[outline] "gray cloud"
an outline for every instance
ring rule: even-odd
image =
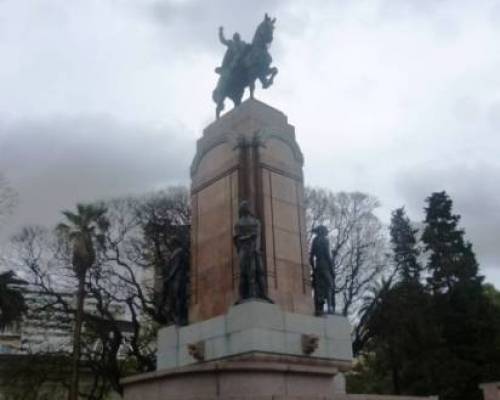
[[[500,191],[498,185],[500,174],[500,165],[485,162],[469,166],[461,164],[451,165],[446,168],[432,168],[432,166],[423,166],[400,172],[396,181],[396,187],[408,209],[409,213],[417,220],[422,220],[423,216],[424,200],[433,192],[446,190],[454,202],[454,212],[462,216],[460,226],[465,229],[467,239],[472,242],[479,260],[483,267],[499,269],[500,263],[499,243],[500,239]]]
[[[76,202],[93,201],[110,197],[147,191],[172,184],[189,182],[187,173],[194,150],[194,141],[188,137],[182,127],[159,127],[143,125],[122,124],[107,116],[78,116],[26,121],[0,125],[0,170],[5,171],[20,197],[20,202],[13,217],[10,221],[12,228],[27,223],[54,223],[58,217],[61,209],[72,208]]]
[[[157,0],[144,6],[147,14],[166,32],[179,38],[177,45],[184,47],[188,44],[199,51],[199,47],[206,49],[215,49],[219,46],[218,41],[213,39],[217,36],[217,29],[220,25],[225,26],[228,35],[237,30],[241,33],[245,40],[251,41],[256,25],[261,21],[265,13],[274,14],[278,8],[283,9],[289,1],[268,0],[240,1],[223,0],[216,3],[200,0],[196,0],[179,3],[166,0]],[[218,20],[218,25],[213,23]]]
[[[61,208],[72,207],[75,202],[146,190],[172,182],[187,182],[189,163],[194,152],[194,143],[204,127],[213,120],[213,105],[210,96],[217,79],[214,69],[220,62],[225,48],[217,41],[217,27],[222,24],[229,35],[238,30],[248,41],[266,11],[278,18],[271,54],[280,72],[272,89],[256,91],[256,97],[284,111],[296,127],[297,137],[305,156],[306,184],[326,186],[334,190],[361,190],[376,195],[383,203],[382,217],[387,221],[390,210],[405,203],[416,220],[420,219],[424,198],[435,190],[449,190],[481,262],[500,285],[499,250],[494,249],[500,231],[495,204],[499,204],[500,95],[500,52],[500,0],[467,1],[463,0],[378,0],[367,2],[349,2],[341,0],[232,1],[173,0],[73,1],[4,0],[0,2],[0,54],[4,55],[0,68],[0,166],[19,193],[21,202],[11,223],[53,221]]]

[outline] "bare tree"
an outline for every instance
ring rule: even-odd
[[[156,272],[161,273],[169,258],[169,236],[179,233],[178,227],[189,225],[190,213],[187,188],[172,188],[165,191],[152,194],[139,198],[122,198],[105,203],[106,212],[105,216],[110,226],[103,232],[102,245],[95,247],[95,260],[87,270],[84,280],[84,287],[87,299],[82,319],[83,325],[81,344],[81,367],[90,372],[93,381],[80,390],[80,396],[93,400],[102,399],[110,389],[122,393],[120,380],[125,374],[155,370],[155,332],[164,320],[157,306],[158,297],[155,288]],[[34,227],[25,229],[12,241],[16,250],[13,259],[34,287],[52,300],[42,307],[65,310],[66,315],[73,319],[76,311],[74,303],[62,294],[77,286],[78,277],[72,266],[72,246],[66,235],[56,235],[53,231]]]
[[[356,192],[343,192],[335,193],[325,189],[317,188],[306,188],[305,199],[307,224],[309,239],[313,228],[321,224],[328,227],[331,247],[333,270],[335,277],[335,290],[338,307],[337,311],[346,316],[355,317],[361,299],[370,284],[384,269],[387,265],[386,242],[382,224],[375,214],[375,210],[379,207],[379,202],[374,197],[364,193]]]

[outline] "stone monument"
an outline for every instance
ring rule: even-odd
[[[186,326],[170,326],[160,329],[158,335],[157,371],[123,379],[125,400],[202,399],[255,399],[259,398],[308,399],[333,399],[335,390],[334,378],[340,372],[350,369],[352,361],[351,330],[346,317],[333,314],[315,315],[305,226],[303,156],[296,141],[294,128],[283,113],[251,97],[206,127],[197,143],[196,154],[191,166],[191,199],[192,205],[189,322]],[[229,55],[218,71],[221,77],[216,90],[218,95],[234,86],[252,88],[253,81],[241,80],[239,62],[251,68],[255,60],[269,70],[270,57],[265,46],[251,56]],[[252,43],[269,44],[275,20],[266,15]],[[275,73],[269,78],[264,77],[263,87],[270,86]],[[233,43],[236,47],[236,54],[243,45]]]
[[[305,227],[305,217],[303,199],[303,156],[295,139],[294,128],[288,122],[284,114],[254,99],[249,99],[206,128],[202,138],[198,140],[197,151],[191,167],[192,185],[192,231],[191,235],[192,251],[190,321],[195,322],[225,314],[239,298],[239,258],[233,243],[233,230],[238,217],[238,209],[241,201],[247,201],[252,212],[261,223],[261,245],[262,259],[266,277],[267,296],[284,310],[312,315],[313,309]]]

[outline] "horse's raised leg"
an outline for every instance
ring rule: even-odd
[[[220,117],[220,113],[223,111],[224,107],[224,100],[222,100],[218,102],[216,108],[216,119],[219,119]]]
[[[269,85],[272,85],[274,81],[274,79],[278,72],[278,69],[275,67],[274,67],[270,69],[271,75],[269,79]]]
[[[249,85],[250,97],[251,98],[253,99],[254,97],[255,85],[255,81],[251,81]]]
[[[278,72],[278,70],[276,67],[272,67],[274,68],[269,69],[268,73],[263,75],[259,76],[259,81],[260,79],[263,88],[265,89],[272,85],[274,80],[274,78]],[[268,77],[267,79],[267,75],[270,75],[269,79]]]
[[[233,102],[235,107],[240,106],[244,91],[244,87],[241,87],[230,96],[230,97]]]

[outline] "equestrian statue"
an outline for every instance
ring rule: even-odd
[[[254,98],[255,82],[258,78],[265,89],[272,85],[275,77],[279,70],[275,67],[271,67],[272,58],[268,51],[268,47],[273,39],[274,26],[276,18],[271,19],[267,14],[257,28],[251,44],[246,43],[241,39],[239,34],[235,33],[231,40],[226,39],[224,35],[223,27],[219,27],[219,39],[227,48],[221,65],[214,70],[219,76],[216,88],[213,92],[212,97],[216,105],[216,118],[218,119],[224,107],[224,101],[227,96],[233,101],[235,107],[240,104],[246,87],[250,89],[250,97]]]

